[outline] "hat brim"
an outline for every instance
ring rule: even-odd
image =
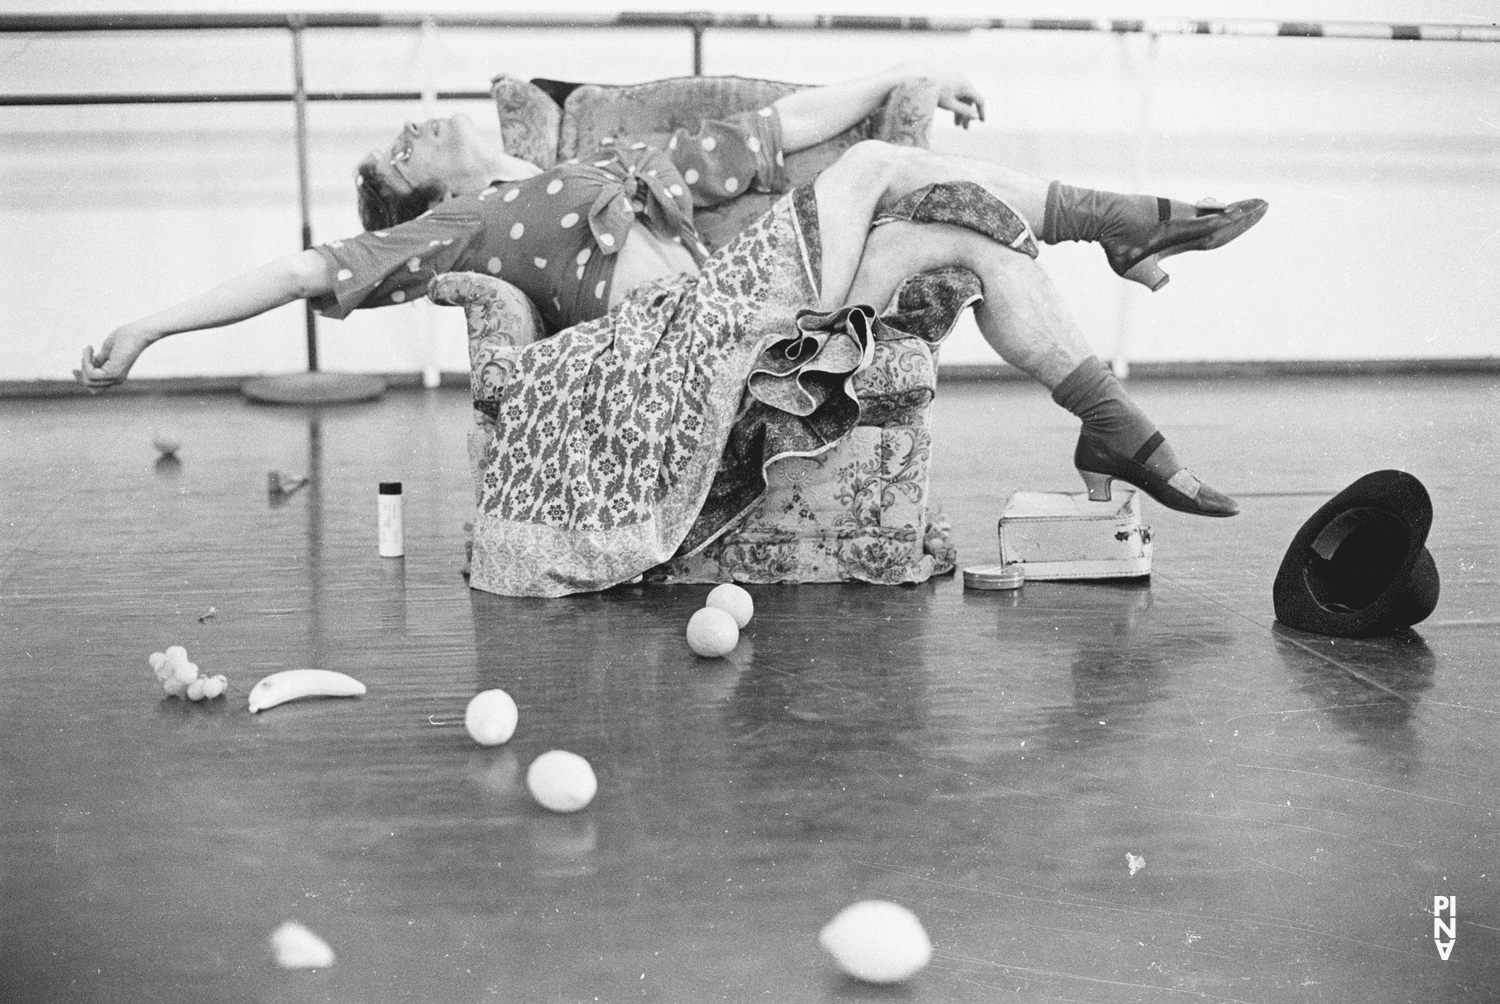
[[[1432,519],[1432,500],[1422,483],[1406,472],[1387,470],[1364,475],[1320,507],[1295,535],[1281,563],[1273,588],[1273,601],[1278,621],[1301,630],[1346,637],[1361,637],[1384,633],[1421,621],[1435,608],[1438,590],[1437,568],[1425,546]]]

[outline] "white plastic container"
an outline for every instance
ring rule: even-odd
[[[998,528],[1002,563],[1022,563],[1026,582],[1043,580],[1139,578],[1150,575],[1152,554],[1151,530],[1141,524],[1139,494],[1115,481],[1111,502],[1090,502],[1086,493],[1017,492],[1010,497],[1000,519]]]
[[[402,557],[404,553],[404,538],[402,504],[402,484],[398,482],[381,482],[378,491],[378,552],[381,557]]]

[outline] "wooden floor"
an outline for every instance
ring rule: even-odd
[[[549,602],[470,593],[460,575],[469,487],[463,443],[467,407],[460,392],[395,392],[379,403],[315,411],[258,407],[233,396],[0,401],[5,480],[0,492],[0,999],[7,1002],[648,1001],[1493,1002],[1500,988],[1500,550],[1493,466],[1500,455],[1500,396],[1494,376],[1133,383],[1185,459],[1245,507],[1235,520],[1193,519],[1150,505],[1157,564],[1148,585],[1029,584],[1018,594],[968,593],[951,577],[917,587],[753,587],[759,612],[727,661],[698,661],[681,634],[707,587],[635,587]],[[1437,513],[1429,544],[1444,579],[1438,611],[1409,638],[1353,642],[1303,635],[1274,626],[1269,587],[1289,538],[1321,502],[1363,473],[1407,468],[1431,489]],[[934,492],[953,522],[962,564],[996,561],[995,521],[1010,491],[1078,488],[1068,463],[1075,424],[1029,384],[943,384],[937,409]],[[897,993],[842,979],[815,942],[820,925],[861,898],[893,898],[920,915],[936,947],[932,965]],[[601,780],[596,802],[575,816],[552,815],[529,801],[522,778],[529,759],[554,747],[588,756]],[[369,684],[367,697],[246,712],[246,692],[265,673],[305,665],[346,671]],[[231,682],[228,698],[203,707],[163,698],[146,656],[173,643]],[[459,724],[469,696],[495,686],[516,696],[522,720],[508,746],[477,748]],[[338,964],[315,973],[278,970],[266,940],[285,920],[299,919],[334,946]],[[407,558],[376,557],[376,484],[404,482]],[[1447,962],[1433,942],[1433,896],[1457,896],[1457,939]],[[268,470],[314,476],[311,487],[274,506],[265,490]],[[155,461],[153,431],[181,436],[180,463]]]

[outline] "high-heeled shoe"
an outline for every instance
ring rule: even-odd
[[[1244,200],[1225,206],[1208,199],[1197,204],[1197,216],[1172,220],[1168,200],[1158,198],[1160,224],[1140,243],[1105,238],[1100,240],[1111,267],[1118,275],[1146,286],[1154,293],[1169,281],[1169,277],[1160,267],[1159,260],[1184,251],[1213,249],[1222,246],[1245,232],[1263,217],[1269,204],[1261,199]]]
[[[1111,501],[1111,480],[1117,479],[1127,482],[1144,491],[1162,505],[1175,510],[1192,514],[1217,517],[1233,516],[1239,512],[1239,506],[1232,498],[1204,484],[1185,467],[1167,479],[1145,467],[1145,462],[1164,439],[1158,431],[1130,459],[1117,453],[1085,434],[1080,435],[1075,451],[1074,464],[1085,483],[1090,501]]]

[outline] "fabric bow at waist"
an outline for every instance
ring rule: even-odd
[[[700,265],[706,256],[693,224],[686,186],[670,161],[655,151],[646,151],[646,156],[627,158],[627,151],[613,150],[611,159],[597,161],[594,166],[602,168],[605,176],[588,214],[588,221],[596,244],[607,255],[618,253],[638,215],[644,215],[649,230],[663,239],[679,238]]]

